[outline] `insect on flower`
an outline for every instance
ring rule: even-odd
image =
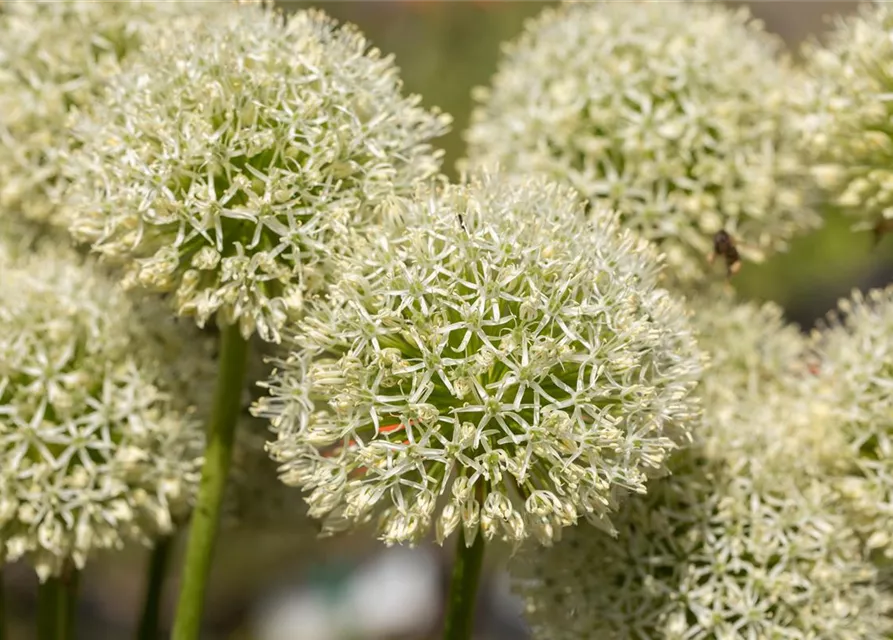
[[[714,249],[707,260],[712,264],[717,257],[723,257],[726,262],[728,277],[737,274],[741,267],[741,259],[733,237],[726,230],[721,230],[715,234],[713,239]]]
[[[499,165],[503,171],[527,175],[542,172],[577,189],[591,204],[618,210],[622,226],[659,245],[666,261],[665,281],[675,288],[703,280],[705,255],[719,226],[712,225],[719,211],[742,249],[740,260],[758,263],[786,246],[796,235],[818,226],[822,219],[805,198],[809,177],[798,170],[801,152],[791,78],[797,75],[782,54],[784,44],[745,11],[729,11],[718,2],[596,2],[568,2],[548,9],[526,25],[522,34],[505,46],[493,81],[474,92],[475,107],[466,133],[467,158],[459,163],[460,170]],[[654,65],[654,59],[668,60],[666,65]]]
[[[889,219],[883,219],[878,221],[872,229],[874,241],[872,245],[876,248],[887,234],[893,233],[893,220]]]

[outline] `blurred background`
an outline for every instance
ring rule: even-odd
[[[285,526],[281,532],[231,531],[220,541],[207,611],[207,639],[308,640],[425,640],[439,637],[441,609],[452,550],[431,546],[384,549],[368,535],[318,542],[305,529],[290,530]],[[445,168],[455,177],[454,164],[465,153],[461,135],[469,120],[471,87],[487,83],[496,66],[501,42],[518,35],[524,22],[550,3],[470,0],[453,2],[407,0],[387,2],[334,2],[314,3],[338,19],[356,23],[379,49],[395,55],[408,91],[421,94],[426,105],[438,106],[455,117],[453,131],[440,141],[446,152]],[[807,329],[853,289],[881,286],[893,281],[893,233],[874,248],[871,233],[851,233],[848,221],[830,217],[822,231],[795,242],[791,251],[757,267],[747,265],[733,283],[747,297],[778,301],[787,311],[790,319]],[[97,561],[83,578],[80,638],[112,639],[132,637],[140,607],[147,552],[136,549]],[[800,41],[821,33],[830,16],[855,9],[855,1],[770,1],[746,3],[770,30],[783,36],[794,52]],[[521,617],[521,604],[513,599],[499,567],[504,558],[490,556],[479,608],[478,633],[480,640],[522,640],[527,637]],[[28,623],[12,627],[10,640],[26,640],[32,636],[34,578],[24,566],[7,570],[7,607]],[[169,623],[177,577],[171,574],[165,599],[165,624]],[[288,9],[312,6],[305,2],[283,2]]]

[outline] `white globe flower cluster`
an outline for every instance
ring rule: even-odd
[[[42,579],[58,574],[68,562],[81,569],[88,556],[101,549],[117,548],[128,541],[148,542],[171,531],[175,523],[186,518],[198,484],[204,435],[181,381],[190,377],[191,361],[201,361],[200,340],[188,337],[173,321],[127,298],[95,265],[56,247],[19,260],[2,262],[2,306],[0,310],[0,528],[0,557],[9,562],[26,555]]]
[[[878,236],[893,229],[893,137],[890,126],[893,109],[890,98],[893,85],[893,7],[883,1],[863,4],[855,15],[838,19],[834,30],[826,43],[811,42],[804,50],[809,81],[802,95],[809,117],[803,121],[804,146],[808,149],[818,183],[824,190],[827,205],[845,212],[857,220],[856,228],[874,230]]]
[[[347,258],[327,301],[312,309],[288,338],[289,355],[281,359],[257,412],[272,419],[277,438],[270,450],[281,466],[281,480],[307,490],[311,513],[333,530],[378,516],[382,538],[388,542],[416,541],[435,523],[440,542],[461,524],[469,545],[476,532],[517,542],[533,535],[546,545],[582,515],[606,528],[620,491],[644,492],[647,476],[663,472],[668,454],[685,441],[698,411],[691,394],[702,365],[682,308],[656,285],[657,261],[646,244],[618,228],[615,216],[603,211],[586,223],[581,203],[571,191],[548,182],[505,180],[484,176],[464,185],[422,190],[416,198],[395,201],[390,217],[406,229],[400,234],[384,234]]]
[[[893,287],[885,290],[873,290],[867,296],[858,293],[839,303],[839,313],[831,316],[823,331],[816,333],[814,340],[819,378],[833,413],[836,427],[846,439],[845,455],[839,456],[852,465],[841,481],[842,507],[850,512],[870,551],[879,553],[888,560],[893,559],[893,438],[893,315]]]
[[[546,640],[879,640],[893,636],[893,288],[852,297],[810,338],[785,321],[780,307],[742,301],[710,279],[710,262],[721,257],[730,276],[744,259],[757,263],[820,223],[814,196],[856,215],[879,236],[893,230],[892,127],[893,8],[877,2],[839,23],[827,43],[807,45],[804,71],[797,70],[760,23],[717,2],[571,2],[545,10],[506,48],[491,87],[477,90],[461,182],[452,185],[440,173],[443,153],[434,147],[451,118],[404,91],[397,67],[358,31],[315,10],[279,12],[266,0],[219,3],[65,1],[0,3],[0,520],[0,561],[28,560],[59,602],[49,620],[60,633],[75,593],[67,579],[95,553],[131,542],[152,544],[192,517],[173,636],[198,638],[221,515],[245,527],[310,532],[311,517],[326,535],[374,526],[387,545],[458,538],[457,567],[445,616],[449,638],[468,638],[485,541],[501,540],[520,552],[509,565],[536,637]],[[213,320],[220,326],[220,352],[198,328]],[[71,239],[102,258],[100,263],[63,246]],[[262,351],[272,353],[273,371],[258,366]]]
[[[791,237],[817,226],[820,218],[808,207],[803,187],[807,174],[800,157],[793,102],[787,87],[796,76],[780,56],[781,42],[763,31],[745,10],[734,12],[713,2],[592,2],[567,4],[547,10],[527,24],[521,36],[504,47],[502,60],[491,86],[476,91],[478,105],[466,136],[469,145],[467,165],[499,165],[512,172],[545,174],[575,187],[594,204],[618,209],[622,223],[657,244],[667,256],[667,278],[687,287],[705,280],[715,235],[724,230],[735,238],[742,257],[758,262],[771,253],[785,248]]]
[[[318,291],[327,280],[330,254],[344,246],[348,230],[370,225],[381,200],[438,171],[441,160],[429,143],[448,129],[449,117],[420,107],[418,96],[403,97],[396,67],[351,26],[340,26],[318,11],[301,11],[286,17],[255,3],[222,12],[211,20],[199,15],[174,20],[108,88],[74,129],[81,146],[72,158],[74,216],[70,229],[77,240],[90,243],[95,251],[126,264],[130,283],[174,294],[177,312],[195,317],[200,326],[219,313],[226,324],[239,323],[245,338],[257,332],[263,340],[276,342],[289,315],[301,313],[306,295]]]
[[[698,388],[705,412],[705,425],[700,435],[701,444],[713,455],[721,455],[729,445],[762,459],[765,467],[774,459],[777,450],[784,462],[775,472],[782,476],[799,474],[824,483],[832,471],[845,469],[840,454],[845,442],[831,415],[831,402],[824,393],[822,381],[818,378],[810,341],[800,328],[784,321],[782,309],[772,303],[742,302],[729,293],[715,292],[709,299],[695,298],[690,303],[699,310],[692,316],[699,344],[708,354],[710,362]],[[801,449],[808,450],[809,455],[798,457],[789,453]],[[755,427],[744,427],[751,422]]]
[[[0,185],[0,230],[13,228],[18,233],[27,232],[22,221],[42,227],[65,227],[64,196],[67,185],[65,156],[72,143],[69,134],[72,112],[91,103],[125,63],[134,55],[161,25],[181,14],[198,12],[206,4],[175,1],[157,2],[92,2],[81,0],[55,1],[7,2],[0,13]]]
[[[740,461],[699,459],[677,464],[674,475],[653,483],[647,497],[629,501],[615,518],[618,534],[615,538],[576,527],[555,547],[530,553],[537,560],[516,582],[527,603],[527,614],[536,638],[551,640],[587,638],[678,640],[717,640],[721,638],[820,638],[828,640],[881,640],[893,634],[891,597],[879,588],[876,569],[864,559],[859,539],[841,516],[829,512],[822,492],[767,491],[753,486],[745,454],[733,448],[728,448]],[[764,486],[780,478],[762,478]]]

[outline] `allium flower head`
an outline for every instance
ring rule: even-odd
[[[264,340],[277,341],[287,314],[302,310],[304,297],[325,282],[329,255],[343,247],[348,228],[361,229],[373,222],[375,208],[387,197],[438,171],[440,158],[428,142],[445,132],[450,118],[421,108],[419,96],[403,97],[397,68],[351,26],[339,27],[319,11],[302,11],[286,17],[258,6],[242,6],[209,20],[185,19],[174,23],[127,71],[118,76],[77,131],[84,148],[72,160],[73,169],[82,168],[80,191],[75,193],[72,233],[97,251],[129,264],[130,283],[173,293],[179,314],[193,315],[200,325],[219,312],[227,323],[238,322],[245,337],[256,331]]]
[[[834,409],[835,428],[846,438],[846,447],[841,449],[850,453],[839,457],[853,461],[852,475],[842,481],[841,486],[845,505],[855,517],[856,524],[867,540],[869,548],[877,550],[893,560],[893,288],[871,291],[866,297],[856,292],[851,299],[840,301],[840,315],[831,317],[823,331],[815,334],[815,345],[819,359],[819,377]]]
[[[806,46],[804,52],[811,81],[805,94],[811,116],[804,120],[805,145],[812,153],[815,175],[832,205],[859,219],[861,228],[885,229],[893,223],[893,141],[889,124],[893,111],[890,95],[893,90],[893,7],[884,1],[864,4],[856,15],[839,19],[825,46],[812,42]]]
[[[715,233],[724,229],[734,237],[743,258],[759,262],[770,251],[783,249],[794,234],[817,225],[818,217],[804,206],[792,110],[785,95],[791,72],[779,57],[781,42],[770,36],[744,11],[732,12],[717,2],[594,2],[552,7],[528,24],[522,36],[504,48],[504,56],[490,88],[476,90],[477,106],[467,135],[470,166],[499,163],[503,168],[521,173],[540,172],[570,184],[595,203],[618,209],[623,224],[658,244],[667,257],[667,276],[680,284],[703,279]]]
[[[826,492],[818,482],[798,492],[783,482],[784,490],[767,491],[758,487],[771,485],[770,478],[754,478],[746,453],[731,449],[740,459],[712,460],[686,452],[682,459],[674,457],[675,474],[652,483],[647,496],[629,498],[614,519],[619,532],[615,539],[583,526],[575,527],[554,547],[525,554],[529,564],[516,566],[516,586],[527,602],[527,617],[537,638],[544,640],[576,640],[587,637],[608,640],[743,640],[762,639],[883,640],[893,633],[891,598],[878,587],[876,570],[862,557],[860,541],[841,516],[827,509]]]
[[[121,546],[127,540],[145,541],[170,531],[175,521],[186,516],[198,483],[203,441],[202,428],[183,398],[168,393],[189,376],[189,369],[177,366],[181,359],[195,355],[196,341],[186,340],[167,318],[144,313],[92,265],[56,248],[19,261],[2,263],[0,319],[0,509],[0,556],[12,561],[25,555],[32,561],[42,579],[60,571],[69,560],[80,568],[93,551]]]
[[[785,321],[781,309],[773,303],[759,304],[737,300],[734,295],[717,291],[708,296],[696,297],[689,302],[695,310],[692,321],[699,345],[710,358],[698,390],[704,410],[705,426],[700,433],[701,444],[709,451],[719,453],[731,445],[748,449],[748,455],[758,456],[769,467],[777,453],[783,461],[776,471],[783,474],[792,470],[790,459],[795,460],[801,471],[815,477],[823,477],[838,465],[843,444],[839,430],[830,418],[831,408],[816,377],[807,336],[796,326]],[[808,450],[810,455],[792,456],[790,452]]]
[[[707,294],[691,298],[689,304],[697,310],[692,316],[700,344],[710,354],[710,368],[721,374],[702,381],[701,388],[716,385],[718,393],[722,386],[728,394],[725,398],[741,397],[742,392],[757,395],[767,391],[765,385],[777,380],[781,374],[797,372],[806,365],[803,359],[808,350],[808,339],[797,326],[787,322],[780,307],[773,302],[758,303],[742,300],[727,290],[717,288]]]
[[[64,173],[64,151],[70,143],[68,134],[70,113],[95,98],[122,63],[140,48],[152,29],[199,3],[171,2],[54,0],[48,1],[7,2],[0,13],[0,174],[0,228],[10,223],[9,219],[20,216],[33,223],[64,225],[59,204],[66,184]]]
[[[586,223],[579,199],[567,188],[540,181],[514,181],[485,176],[462,186],[448,186],[393,203],[390,215],[405,233],[384,235],[348,259],[328,302],[310,312],[290,337],[291,355],[281,361],[270,383],[270,397],[260,403],[257,412],[271,418],[278,438],[269,447],[285,482],[309,491],[310,516],[321,517],[330,531],[378,516],[382,538],[388,542],[412,541],[424,535],[434,520],[439,542],[462,524],[469,545],[479,527],[484,537],[520,541],[532,535],[547,544],[582,515],[606,527],[619,490],[644,491],[647,475],[662,472],[668,453],[685,440],[698,408],[690,396],[701,366],[682,308],[655,284],[658,264],[648,244],[619,229],[614,216],[603,212]]]
[[[793,326],[785,323],[777,306],[736,301],[733,297],[716,293],[712,299],[695,300],[694,324],[699,342],[711,358],[698,389],[705,412],[694,447],[674,457],[670,464],[672,475],[650,484],[648,496],[630,496],[613,520],[619,532],[615,539],[578,526],[551,550],[534,549],[520,556],[515,582],[527,601],[528,616],[538,638],[553,640],[585,638],[671,640],[721,640],[768,638],[854,640],[887,638],[893,632],[892,601],[879,587],[877,573],[864,557],[861,540],[837,506],[837,496],[829,479],[845,448],[829,405],[820,397],[818,378],[808,364],[808,340]]]

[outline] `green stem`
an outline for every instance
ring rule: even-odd
[[[0,565],[0,640],[6,640],[7,636],[6,627],[6,619],[5,596],[4,574],[2,570],[2,565]]]
[[[207,430],[208,440],[200,485],[186,548],[181,587],[174,626],[172,640],[197,640],[200,632],[206,590],[220,518],[220,514],[226,480],[231,462],[235,431],[240,410],[248,357],[248,342],[241,336],[238,324],[221,328],[221,349],[218,375],[211,418]]]
[[[37,640],[56,640],[58,624],[58,606],[60,587],[60,578],[50,577],[38,585],[37,631]]]
[[[445,620],[444,640],[471,640],[473,631],[475,615],[475,607],[484,554],[484,539],[482,533],[478,531],[471,546],[467,546],[464,533],[459,531],[456,557],[454,563]]]
[[[61,575],[50,577],[38,587],[38,635],[38,640],[71,640],[75,639],[78,592],[80,572],[71,566],[66,566]]]
[[[173,544],[173,536],[168,536],[157,541],[149,559],[146,586],[142,613],[137,635],[138,640],[157,640],[159,636],[159,619],[164,583],[169,563],[169,559]]]
[[[76,636],[78,595],[79,595],[80,572],[73,567],[69,566],[65,569],[61,578],[61,589],[59,594],[60,624],[57,637],[60,640],[74,640]]]

